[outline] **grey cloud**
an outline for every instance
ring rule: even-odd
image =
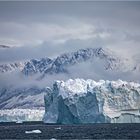
[[[24,1],[20,2],[10,2],[0,2],[0,43],[2,44],[23,47],[21,48],[15,48],[7,50],[0,50],[0,61],[18,60],[25,59],[33,58],[37,57],[38,58],[46,56],[53,57],[59,55],[60,53],[77,50],[81,48],[92,47],[99,47],[97,46],[107,47],[114,51],[121,53],[121,55],[131,56],[136,53],[140,52],[140,27],[139,29],[140,21],[140,2],[129,2],[131,1],[123,2],[101,2],[84,1],[76,2],[72,1],[66,2],[63,1],[59,2],[55,1],[39,2],[28,2]]]

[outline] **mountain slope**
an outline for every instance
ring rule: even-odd
[[[48,58],[43,58],[39,60],[35,59],[33,59],[27,62],[24,67],[22,71],[23,74],[27,75],[31,75],[37,73],[42,73],[51,66],[52,62],[52,60]]]
[[[44,72],[47,73],[52,73],[50,74],[55,73],[66,72],[68,71],[67,67],[70,66],[75,65],[79,63],[88,61],[92,61],[96,58],[98,58],[102,60],[104,60],[104,67],[107,71],[109,69],[113,69],[117,68],[121,61],[119,58],[114,56],[108,52],[101,48],[97,48],[93,49],[91,48],[87,48],[89,49],[82,49],[72,53],[69,53],[63,54],[55,59],[54,62],[53,62],[51,67]]]
[[[14,87],[0,88],[0,109],[12,109],[16,108],[29,109],[34,109],[32,108],[39,109],[44,108],[44,95],[48,90],[47,88],[43,88],[35,87],[36,86],[27,88],[23,87],[17,88]]]
[[[110,70],[131,71],[135,69],[133,66],[129,65],[129,61],[126,59],[118,57],[118,56],[110,51],[111,50],[100,48],[89,48],[85,49],[82,49],[75,52],[70,53],[66,53],[61,55],[57,57],[52,60],[49,58],[36,59],[32,59],[28,61],[24,62],[19,62],[8,64],[1,64],[0,67],[0,72],[10,72],[19,69],[24,75],[28,76],[40,73],[44,76],[48,75],[49,74],[68,73],[69,73],[69,67],[78,65],[79,64],[85,62],[91,62],[91,65],[95,65],[97,59],[99,64],[100,62],[101,64],[99,65],[103,65],[103,69],[106,70]]]
[[[0,67],[0,73],[12,72],[17,70],[20,71],[24,68],[26,63],[24,62],[15,62],[15,63],[1,64]]]

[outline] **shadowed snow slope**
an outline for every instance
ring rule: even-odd
[[[16,108],[23,109],[44,109],[44,96],[46,93],[48,89],[46,88],[33,87],[27,88],[16,88],[10,87],[12,88],[8,87],[10,88],[0,88],[0,109],[12,109]]]
[[[101,80],[98,82],[91,80],[76,79],[74,80],[71,79],[65,82],[61,81],[59,81],[55,82],[52,89],[48,90],[47,94],[45,96],[45,110],[46,112],[44,116],[44,122],[49,123],[61,123],[65,124],[72,123],[104,123],[109,122],[107,123],[113,122],[117,123],[130,122],[140,122],[140,115],[139,111],[140,107],[140,84],[135,83],[131,82],[127,82],[119,80],[117,81],[107,81]]]

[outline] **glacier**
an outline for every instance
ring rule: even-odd
[[[43,119],[44,123],[56,123],[67,124],[88,123],[139,123],[140,121],[140,83],[128,82],[120,80],[115,81],[101,80],[98,82],[95,81],[90,79],[86,80],[82,79],[70,79],[66,81],[56,81],[53,85],[53,87],[48,90],[47,93],[44,98],[45,102],[45,113]]]
[[[19,123],[17,122],[30,121],[41,121],[43,118],[43,116],[45,112],[44,110],[34,109],[3,109],[5,110],[0,110],[0,122],[15,122]]]

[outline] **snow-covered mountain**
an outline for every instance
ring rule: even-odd
[[[24,62],[13,62],[15,63],[1,64],[0,67],[0,73],[12,72],[17,70],[20,71],[24,68],[26,63]]]
[[[112,70],[116,69],[124,71],[128,66],[124,67],[127,60],[119,57],[113,53],[109,50],[101,48],[89,48],[85,49],[82,49],[75,52],[70,53],[66,53],[61,55],[57,57],[52,60],[50,58],[34,59],[24,62],[15,63],[9,64],[4,64],[0,65],[0,72],[10,72],[17,69],[17,68],[21,70],[23,74],[28,75],[32,75],[36,73],[41,73],[45,75],[48,74],[65,73],[69,73],[69,67],[74,65],[78,65],[79,63],[86,62],[92,62],[92,65],[94,65],[94,61],[97,59],[101,61],[101,64],[105,70]],[[22,63],[22,68],[21,66]]]
[[[42,73],[51,67],[53,60],[52,60],[48,58],[43,58],[39,60],[35,59],[33,59],[27,62],[22,70],[22,72],[26,75],[32,75],[38,73]]]
[[[91,62],[91,65],[94,65],[94,61],[97,59],[99,59],[101,62],[101,64],[105,70],[112,70],[116,69],[117,70],[121,69],[124,65],[124,60],[122,60],[114,54],[108,50],[106,50],[102,48],[88,48],[86,49],[82,49],[75,52],[69,53],[67,53],[63,54],[52,60],[47,58],[44,62],[44,59],[38,60],[40,61],[33,60],[29,63],[26,64],[23,70],[23,73],[26,74],[35,73],[37,72],[44,73],[44,77],[45,76],[49,74],[67,73],[71,72],[69,70],[69,69],[71,66],[75,66],[81,63],[86,62]],[[41,67],[41,71],[38,67],[38,66]],[[45,62],[45,66],[44,64]]]
[[[124,122],[131,123],[140,122],[140,84],[131,82],[127,82],[119,80],[117,81],[106,81],[102,80],[98,82],[93,81],[95,80],[89,80],[77,79],[73,80],[71,79],[65,82],[63,81],[58,81],[54,83],[53,88],[46,94],[45,99],[45,110],[46,112],[44,117],[44,121],[48,123],[65,123],[63,124],[72,123],[104,123],[109,122],[107,123],[114,122],[122,123]]]
[[[0,88],[0,109],[12,109],[17,108],[22,109],[20,108],[25,109],[44,109],[44,96],[48,90],[47,88],[41,88],[37,87],[33,86],[35,87],[30,87],[26,88],[22,87],[18,88],[16,86],[16,88],[14,87]]]
[[[116,56],[115,56],[108,51],[105,50],[101,48],[86,48],[88,49],[83,49],[79,50],[76,52],[63,54],[55,59],[50,68],[45,71],[45,74],[62,73],[69,73],[69,67],[74,65],[78,65],[80,63],[90,61],[88,62],[93,62],[91,65],[94,65],[94,62],[95,59],[99,59],[99,60],[103,61],[103,66],[105,70],[111,70],[120,68],[120,67],[122,64],[121,60]]]

